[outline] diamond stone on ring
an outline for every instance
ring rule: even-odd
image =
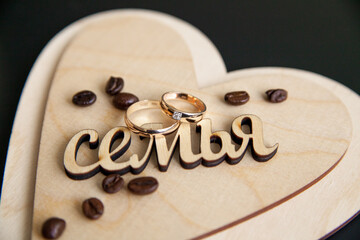
[[[172,118],[176,120],[180,120],[182,116],[182,113],[178,112],[175,111],[172,116]]]

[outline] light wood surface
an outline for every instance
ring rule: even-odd
[[[295,76],[296,75],[301,76],[301,78],[308,78],[309,81],[312,81],[314,79],[321,79],[316,81],[319,81],[317,82],[324,85],[328,83],[329,81],[328,79],[322,78],[315,75],[297,71],[284,69],[277,69],[271,68],[273,69],[258,69],[255,71],[260,72],[267,72],[271,74],[277,74],[285,72],[289,72],[290,75],[296,72]],[[346,94],[347,96],[351,96],[351,92],[350,95],[347,91],[349,91],[345,89],[341,86],[337,85],[334,84],[334,86],[332,90],[336,90],[343,89],[344,95],[342,95],[337,91],[337,92],[341,98],[342,97],[345,96],[345,92]],[[342,211],[341,214],[338,213],[336,220],[338,220],[341,218],[338,216],[349,216],[349,212],[353,210],[349,207],[344,209],[349,211],[346,214],[346,211]],[[338,222],[334,221],[326,225],[326,227],[322,228],[324,232],[328,231],[329,229],[331,230],[334,226],[338,226],[337,225],[333,225],[334,223],[336,224]],[[299,225],[301,225],[301,221],[295,221],[297,219],[301,219],[297,217],[296,216],[296,212],[293,211],[293,216],[295,222],[289,222],[292,223],[296,226]],[[244,225],[246,223],[244,223],[242,224],[241,224],[235,228],[230,229],[224,233],[235,233],[237,228]],[[2,206],[1,204],[2,209],[4,209],[4,198],[6,201],[6,197],[12,194],[5,194],[9,192],[3,192]],[[310,208],[307,206],[312,205],[310,204],[315,202],[313,201],[308,201],[306,205],[307,207],[307,209],[311,210],[311,207]],[[269,213],[276,214],[276,210],[280,207],[278,207],[274,209],[273,210],[266,213],[267,214]],[[240,71],[245,75],[254,70],[244,70],[246,71]],[[304,193],[289,201],[293,201],[295,199],[301,198]],[[298,214],[302,214],[300,213],[303,212],[303,210],[300,205],[299,209]],[[353,94],[352,97],[354,98],[351,100],[358,100],[358,97]],[[261,219],[261,216],[265,215],[263,214],[251,220],[260,219]],[[328,202],[324,201],[321,205],[325,206]],[[354,184],[349,184],[351,185],[348,184],[348,186],[351,190],[351,186],[354,186]],[[313,189],[318,186],[318,184],[311,188],[312,189]],[[23,170],[24,171],[28,169],[21,169],[20,167],[19,171]],[[289,227],[289,232],[291,232],[292,227]],[[197,171],[200,169],[196,168],[198,169],[191,170],[193,171]],[[337,182],[336,182],[332,184],[332,186],[336,185]],[[288,212],[282,214],[286,214],[288,217],[289,213]],[[355,153],[356,148],[352,149],[349,150],[353,150]],[[348,178],[348,182],[349,181],[351,182],[352,179]],[[318,208],[314,207],[312,209],[316,211],[316,209]],[[276,229],[272,228],[274,230],[271,232],[276,232]],[[349,151],[346,156],[348,156],[351,152]],[[271,236],[268,232],[267,236]],[[7,169],[7,173],[12,170],[10,170],[8,172],[8,167]],[[8,166],[9,164],[9,157],[8,159]],[[315,212],[313,211],[310,213],[312,214]],[[326,185],[326,181],[321,181],[324,182]],[[9,180],[5,179],[5,180],[9,182]],[[338,189],[342,188],[338,186]],[[351,202],[355,204],[357,202]],[[349,206],[354,206],[350,204],[349,204]],[[347,157],[344,158],[347,159],[349,161]],[[5,211],[2,211],[2,215],[3,213]],[[328,193],[331,195],[331,192]],[[16,196],[15,194],[12,196]],[[309,233],[312,231],[308,231]],[[315,235],[311,235],[309,236],[313,236]],[[355,208],[356,210],[356,207],[352,207]],[[209,69],[208,72],[210,72]],[[5,186],[7,186],[6,183]],[[335,200],[338,201],[338,200],[339,199]],[[7,208],[6,208],[7,210],[9,209]],[[250,220],[246,222],[249,222]],[[9,231],[10,230],[6,231],[9,232]],[[16,123],[15,126],[16,128]],[[340,165],[342,164],[341,162]],[[13,208],[12,211],[14,210]],[[4,219],[3,217],[2,220]]]
[[[30,72],[21,96],[13,127],[6,161],[6,165],[4,174],[0,210],[0,236],[5,239],[15,238],[16,239],[28,239],[31,234],[36,169],[37,165],[40,137],[45,110],[46,103],[51,82],[55,70],[62,53],[69,42],[79,30],[94,22],[116,16],[140,16],[161,22],[170,26],[178,31],[186,42],[194,54],[193,60],[198,79],[209,79],[213,81],[224,75],[226,71],[225,66],[218,51],[205,35],[191,25],[181,20],[166,14],[145,10],[127,10],[114,10],[92,15],[79,20],[69,26],[56,35],[46,46],[39,56]],[[206,70],[207,66],[211,66],[211,72]],[[19,142],[18,139],[24,140]]]
[[[55,73],[48,99],[42,131],[36,181],[33,224],[33,238],[40,237],[41,224],[49,217],[56,216],[66,219],[68,223],[64,238],[76,238],[83,239],[104,237],[108,238],[143,239],[145,235],[157,239],[181,239],[195,237],[265,211],[265,207],[274,206],[284,201],[297,192],[305,189],[319,179],[341,159],[349,144],[351,136],[351,122],[345,106],[329,91],[296,75],[275,71],[271,73],[261,71],[233,73],[226,75],[223,83],[200,88],[197,82],[191,53],[185,42],[175,31],[163,24],[139,17],[128,16],[110,19],[93,23],[77,34],[64,52]],[[85,181],[75,181],[67,177],[63,168],[62,160],[67,142],[81,129],[95,129],[101,137],[115,126],[124,126],[124,112],[113,107],[109,96],[104,93],[104,87],[109,76],[122,76],[125,81],[124,91],[133,93],[141,99],[158,100],[164,92],[173,91],[187,92],[203,100],[207,105],[206,118],[211,118],[213,131],[230,129],[233,120],[242,113],[255,114],[263,120],[264,144],[269,147],[279,142],[278,152],[271,161],[264,163],[255,162],[248,153],[236,166],[223,163],[214,168],[198,167],[191,171],[184,170],[180,165],[176,154],[167,172],[160,172],[156,165],[156,160],[153,155],[141,176],[153,176],[159,180],[160,187],[153,195],[144,197],[135,196],[125,190],[111,197],[99,188],[103,176],[99,174]],[[105,212],[100,221],[89,221],[78,211],[80,203],[90,197],[97,197],[104,202]],[[234,89],[247,90],[251,97],[250,102],[242,107],[236,107],[226,104],[222,99],[224,94]],[[89,107],[81,108],[72,104],[70,100],[75,93],[85,89],[94,91],[98,96],[95,104]],[[269,103],[264,98],[264,91],[273,88],[283,88],[289,91],[289,100],[280,104]],[[128,159],[135,153],[142,156],[149,143],[132,135],[132,143],[129,150],[121,157],[120,162]],[[80,164],[87,165],[98,159],[81,147],[78,156]],[[132,179],[133,175],[127,174],[123,176],[126,182]]]
[[[350,113],[353,124],[353,134],[351,144],[345,155],[337,167],[333,170],[322,180],[297,196],[266,212],[225,231],[223,231],[209,237],[210,240],[222,239],[318,239],[326,235],[331,232],[335,231],[352,217],[357,214],[360,208],[360,194],[358,190],[360,186],[360,163],[358,160],[360,157],[360,127],[358,123],[360,122],[360,108],[359,110],[360,99],[357,94],[342,85],[323,76],[312,73],[299,70],[281,68],[284,74],[291,73],[295,73],[305,79],[312,81],[329,89],[341,99],[347,107]]]

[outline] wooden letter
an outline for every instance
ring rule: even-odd
[[[278,148],[278,143],[273,146],[269,148],[265,147],[263,140],[263,131],[262,122],[260,118],[254,115],[246,114],[247,115],[242,115],[238,117],[233,121],[231,131],[232,136],[234,141],[239,144],[243,144],[248,143],[251,147],[252,155],[255,160],[261,162],[267,161],[273,157],[276,153]],[[247,134],[242,131],[242,125],[248,125],[250,128],[250,132],[251,133]]]
[[[89,178],[97,174],[100,170],[100,166],[99,162],[94,163],[88,166],[82,166],[78,165],[76,161],[77,153],[79,148],[83,142],[89,141],[89,146],[91,149],[95,149],[98,147],[99,139],[97,131],[93,130],[83,130],[78,133],[72,137],[67,146],[64,155],[64,166],[66,174],[71,178],[76,180],[80,180]]]
[[[189,169],[194,168],[200,164],[201,160],[201,154],[193,154],[191,147],[191,136],[190,123],[186,122],[182,122],[171,144],[170,148],[168,148],[165,136],[161,135],[155,135],[155,146],[157,157],[159,169],[161,171],[167,171],[171,159],[178,144],[180,145],[179,149],[180,153],[180,163],[184,168]]]
[[[147,150],[143,158],[139,160],[138,154],[133,154],[128,161],[118,163],[114,161],[123,155],[129,147],[131,142],[131,134],[130,130],[126,127],[117,127],[110,130],[105,136],[101,143],[99,150],[99,159],[101,167],[101,171],[105,174],[109,174],[113,173],[124,174],[130,171],[134,174],[137,174],[143,171],[149,161],[153,144],[153,137],[150,137],[150,139]],[[115,141],[123,136],[121,144],[114,150],[110,152],[112,145]]]
[[[154,140],[152,136],[150,139],[147,150],[143,158],[139,160],[138,154],[133,154],[128,161],[117,163],[114,161],[123,155],[129,147],[131,142],[131,134],[129,129],[125,127],[117,127],[110,130],[105,136],[101,143],[99,150],[99,161],[88,166],[81,166],[77,164],[76,157],[78,150],[81,144],[86,141],[89,141],[90,148],[94,149],[98,147],[98,133],[94,130],[83,130],[78,133],[71,139],[66,148],[64,156],[64,166],[66,174],[72,179],[79,180],[90,178],[100,171],[106,174],[117,173],[124,174],[130,171],[134,174],[140,173],[146,166],[149,160]],[[111,148],[114,142],[119,138],[123,138],[120,144],[115,150],[111,151]]]
[[[227,151],[226,140],[224,145],[224,139],[228,137],[230,140],[230,135],[224,131],[220,131],[212,133],[212,125],[210,119],[204,119],[197,123],[197,130],[201,132],[200,150],[202,154],[202,165],[209,167],[215,166],[221,163],[226,157]],[[220,152],[214,153],[211,149],[211,143],[216,142],[220,147]]]
[[[203,158],[202,163],[205,166],[210,167],[215,166],[221,163],[225,159],[230,164],[236,164],[244,157],[248,144],[250,138],[244,138],[242,142],[238,142],[241,146],[237,151],[233,143],[232,143],[230,134],[228,132],[224,131],[211,132],[212,128],[210,119],[204,119],[197,124],[198,128],[201,132],[201,150]],[[214,142],[220,145],[221,149],[218,153],[213,153],[210,146],[210,142]]]

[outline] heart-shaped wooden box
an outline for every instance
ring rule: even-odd
[[[259,234],[250,229],[257,225],[255,216],[262,221],[267,218],[268,210],[282,203],[286,206],[287,200],[314,184],[333,169],[348,149],[352,133],[351,119],[356,111],[349,115],[345,106],[333,93],[321,86],[331,81],[314,74],[283,68],[267,68],[243,70],[226,74],[222,60],[209,41],[193,28],[180,21],[164,15],[143,11],[121,11],[101,15],[88,20],[81,27],[65,49],[56,68],[48,98],[42,132],[37,172],[33,221],[33,238],[40,238],[41,223],[52,215],[64,218],[68,224],[63,238],[97,238],[101,237],[133,239],[154,238],[188,238],[209,236],[226,229],[221,234],[240,234],[245,224],[252,226],[247,233],[249,237]],[[92,128],[97,130],[101,137],[113,127],[123,125],[123,112],[116,109],[111,105],[111,100],[104,92],[105,83],[110,75],[122,76],[125,80],[125,91],[131,92],[143,99],[159,99],[162,93],[168,91],[184,91],[200,97],[208,106],[206,117],[212,119],[213,131],[229,129],[232,120],[240,114],[249,113],[258,115],[263,121],[265,144],[269,146],[277,142],[281,145],[277,154],[271,161],[264,163],[255,162],[248,153],[241,162],[235,165],[221,164],[215,168],[198,167],[190,171],[181,168],[176,156],[166,173],[157,170],[155,157],[151,159],[147,167],[141,174],[155,176],[160,182],[159,191],[149,196],[143,197],[133,196],[127,190],[115,195],[105,194],[100,187],[103,176],[99,174],[85,181],[74,181],[67,177],[61,164],[66,144],[75,133],[83,129]],[[98,197],[105,203],[105,215],[96,222],[85,219],[80,210],[82,200],[90,197]],[[82,109],[72,105],[70,101],[73,94],[82,89],[91,89],[99,96],[95,105]],[[227,106],[222,99],[224,94],[235,89],[248,91],[251,96],[250,103],[240,107]],[[280,104],[269,104],[264,97],[266,89],[280,87],[289,90],[289,100]],[[353,204],[346,213],[336,217],[337,224],[315,231],[308,231],[309,236],[318,237],[330,231],[353,212]],[[24,133],[14,131],[8,158],[13,159],[11,150],[24,144],[19,137]],[[318,194],[324,186],[303,199],[314,199],[315,206],[321,206],[325,203]],[[132,152],[141,153],[146,146],[133,136]],[[300,214],[310,208],[302,203],[298,195],[300,203],[292,207]],[[268,219],[265,230],[272,228],[273,236],[280,235],[280,230],[273,230],[274,221]],[[8,161],[3,192],[12,184],[6,182],[10,173]],[[7,203],[3,193],[2,212],[11,211],[11,204],[5,209]],[[286,215],[286,209],[269,215]],[[126,182],[135,177],[127,173],[124,177]],[[83,149],[80,158],[84,159],[88,153]],[[286,228],[289,233],[296,233],[296,228]],[[14,150],[15,155],[26,154]],[[333,199],[332,204],[338,203],[339,199]],[[300,225],[294,216],[295,226]],[[302,194],[316,188],[318,184]],[[122,157],[128,159],[130,153]]]

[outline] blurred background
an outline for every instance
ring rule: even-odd
[[[229,71],[244,68],[266,66],[281,66],[302,69],[318,73],[335,80],[343,84],[359,94],[360,90],[360,0],[312,0],[292,1],[286,0],[264,1],[257,0],[239,1],[210,0],[198,1],[164,1],[104,0],[100,1],[88,0],[33,1],[1,0],[0,5],[0,159],[0,172],[2,177],[12,125],[20,95],[31,67],[42,49],[53,36],[69,24],[87,15],[106,10],[121,8],[140,8],[156,10],[173,15],[186,21],[198,28],[207,35],[219,50]],[[360,239],[360,217],[356,217],[349,224],[328,239]]]

